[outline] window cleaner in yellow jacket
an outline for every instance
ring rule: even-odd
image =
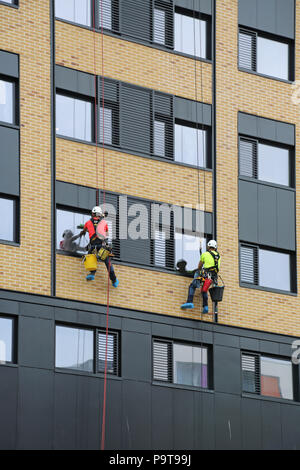
[[[214,240],[210,240],[207,246],[209,251],[204,252],[201,256],[199,264],[193,280],[189,287],[188,296],[187,302],[181,305],[181,309],[193,309],[194,307],[193,300],[196,289],[201,287],[202,282],[203,284],[202,290],[203,306],[203,313],[208,313],[208,296],[207,292],[210,286],[213,282],[217,283],[217,275],[219,271],[220,267],[220,255],[217,250],[217,242]]]

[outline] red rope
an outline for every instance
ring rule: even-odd
[[[111,262],[109,258],[107,294],[106,330],[106,341],[105,360],[104,383],[102,418],[101,445],[101,450],[104,450],[105,442],[105,433],[106,411],[106,401],[107,379],[107,358],[108,336],[109,305],[110,272]],[[99,172],[98,165],[98,132],[97,99],[97,86],[96,53],[96,39],[95,16],[95,0],[93,2],[93,19],[94,53],[94,74],[95,96],[95,130],[96,152],[96,185],[97,189],[96,198],[97,205],[99,205],[99,196],[98,173]],[[105,130],[104,121],[104,46],[103,23],[103,0],[100,0],[101,24],[101,39],[102,37],[101,45],[102,67],[102,98],[102,151],[103,169],[102,167],[103,175],[103,203],[105,206],[105,162],[104,139],[104,128]]]

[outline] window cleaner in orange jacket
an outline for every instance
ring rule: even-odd
[[[109,233],[107,223],[104,219],[105,216],[100,206],[95,206],[92,210],[91,215],[92,215],[91,219],[86,222],[82,231],[81,234],[82,235],[88,232],[90,240],[89,253],[91,253],[96,249],[97,252],[103,247],[107,245],[107,241]],[[119,283],[118,279],[116,277],[113,266],[112,266],[110,257],[106,257],[104,261],[107,269],[109,273],[110,279],[112,281],[113,287],[117,287]],[[89,281],[95,279],[95,275],[96,271],[91,271],[86,278]]]

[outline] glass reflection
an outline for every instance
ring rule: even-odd
[[[175,161],[201,167],[206,167],[206,131],[201,129],[197,129],[192,127],[175,124]]]
[[[265,287],[288,291],[292,290],[291,289],[290,268],[290,255],[282,253],[266,250],[259,249],[259,285]]]
[[[70,327],[56,326],[56,367],[80,370],[91,372],[94,370],[94,348],[93,344],[94,338],[94,334],[92,330],[74,328]]]
[[[56,133],[65,136],[87,141],[92,141],[92,103],[83,100],[56,94]]]
[[[258,179],[283,185],[289,185],[289,150],[287,149],[281,148],[274,146],[262,144],[259,144],[258,149]]]
[[[13,319],[4,318],[0,317],[0,364],[2,363],[12,362],[12,356],[13,336]]]
[[[289,399],[293,399],[293,386],[292,369],[292,365],[290,361],[276,359],[265,357],[261,357],[261,394],[267,396]]]
[[[288,65],[289,48],[288,44],[283,43],[269,39],[257,37],[257,72],[267,75],[272,76],[283,79],[288,80],[288,71],[289,63]]]
[[[193,235],[183,234],[176,231],[175,236],[175,266],[177,262],[183,259],[187,262],[186,269],[187,271],[191,271],[197,269],[199,264],[200,256],[200,246],[202,250],[202,253],[206,251],[206,239],[197,237]]]
[[[72,22],[88,26],[91,26],[91,0],[55,0],[55,16],[58,18],[64,19]]]
[[[85,253],[86,252],[85,248],[89,242],[88,235],[86,234],[73,242],[70,238],[79,234],[83,230],[76,227],[83,224],[90,219],[90,215],[59,209],[57,209],[57,249],[62,249],[66,251],[73,252],[77,251],[81,253]],[[73,234],[71,235],[64,232],[69,231]],[[65,233],[65,237],[63,236]]]
[[[174,344],[173,354],[174,358],[174,383],[199,387],[207,388],[207,352],[206,348],[203,348],[186,345]]]
[[[6,81],[0,80],[0,121],[6,122],[12,124],[14,123],[14,84]]]
[[[207,29],[206,21],[195,18],[183,14],[175,13],[175,22],[174,26],[175,36],[174,40],[175,40],[174,48],[176,51],[203,58],[207,57],[206,51],[207,45],[206,43]]]
[[[0,217],[1,221],[0,234],[0,239],[8,241],[14,241],[15,226],[14,207],[14,201],[8,199],[0,198]]]

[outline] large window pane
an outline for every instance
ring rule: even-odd
[[[206,167],[206,131],[201,129],[197,129],[192,127],[175,124],[175,161],[201,167]]]
[[[177,262],[183,259],[187,262],[186,270],[190,271],[198,268],[200,257],[200,247],[202,247],[202,252],[206,252],[206,239],[197,237],[193,235],[184,234],[176,232],[175,235],[175,266]]]
[[[173,355],[174,365],[173,363],[174,375],[174,383],[207,388],[207,352],[206,348],[203,348],[186,345],[174,344]]]
[[[264,357],[261,357],[261,394],[267,396],[289,399],[293,399],[293,386],[292,369],[292,365],[290,361],[276,359]]]
[[[289,150],[269,145],[259,144],[258,147],[258,179],[278,184],[289,185]]]
[[[88,26],[91,26],[91,0],[55,0],[55,13],[56,17],[60,18],[76,23]]]
[[[57,134],[82,140],[91,141],[92,139],[92,105],[90,102],[57,94],[56,97],[56,132]]]
[[[60,326],[56,326],[56,367],[80,370],[91,372],[94,372],[94,335],[93,330],[75,328]]]
[[[288,291],[292,290],[291,289],[290,268],[290,255],[282,253],[266,250],[259,249],[259,285],[265,287]]]
[[[175,35],[175,42],[174,49],[177,51],[198,57],[205,58],[207,57],[206,51],[207,49],[207,26],[206,21],[197,19],[190,16],[175,13],[175,23],[174,27]]]
[[[77,229],[77,226],[83,224],[90,219],[90,215],[59,209],[57,211],[57,247],[71,252],[80,251],[81,253],[85,252],[85,248],[89,241],[87,234],[73,242],[69,240],[71,236],[79,234],[82,229]],[[67,230],[73,233],[71,234],[69,233],[65,234]],[[64,239],[64,246],[61,246],[61,243]],[[63,237],[64,232],[66,237]]]
[[[0,317],[0,363],[12,362],[13,360],[13,319],[4,318]]]
[[[16,241],[15,238],[15,201],[8,199],[0,198],[0,217],[1,221],[0,232],[0,239],[8,241]]]
[[[257,37],[257,72],[268,75],[287,80],[289,77],[288,69],[289,65],[289,48],[288,44],[283,43],[276,41],[260,37]]]
[[[14,105],[15,107],[14,98],[14,84],[0,79],[0,121],[6,122],[12,124],[14,123]]]

